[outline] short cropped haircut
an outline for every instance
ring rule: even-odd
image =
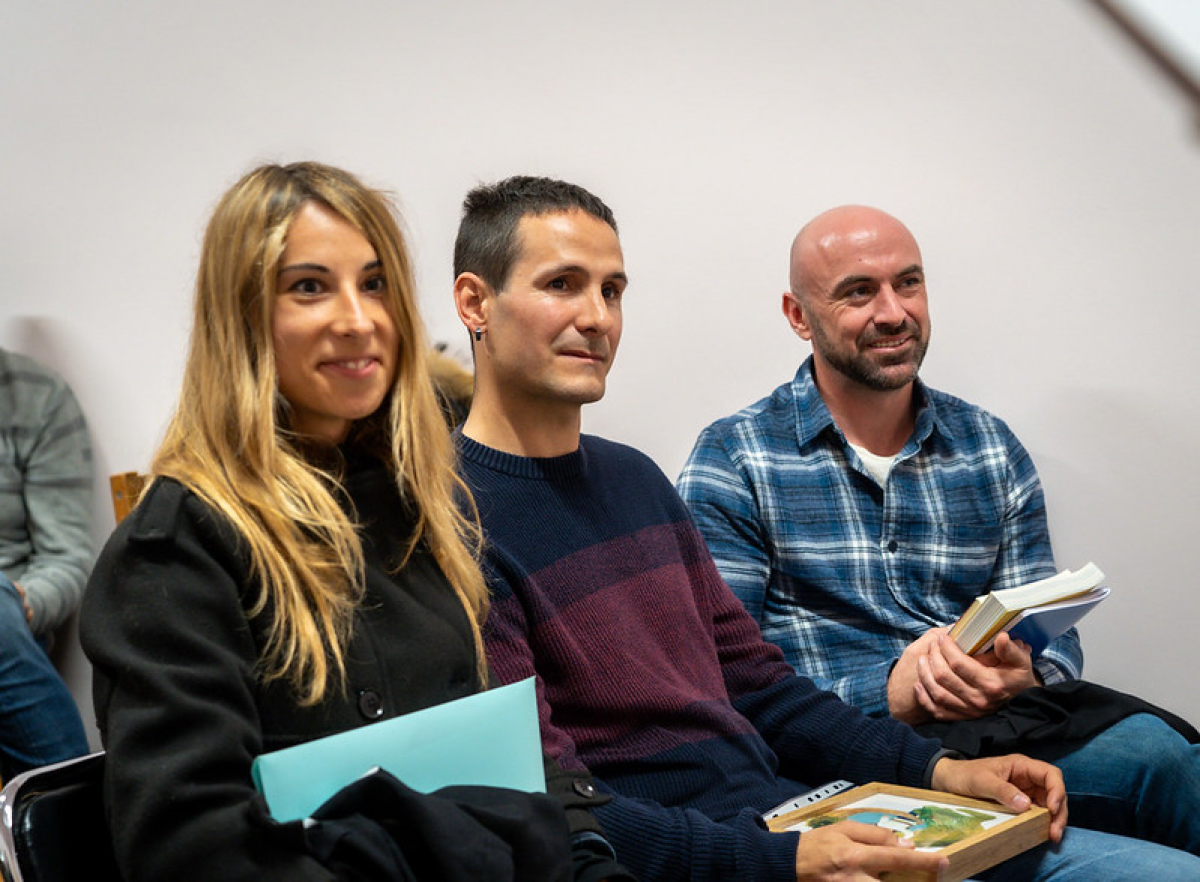
[[[595,195],[577,185],[545,177],[513,176],[493,184],[481,185],[471,190],[465,198],[454,251],[454,276],[471,271],[498,292],[503,289],[519,253],[518,228],[522,217],[580,210],[604,222],[617,232],[617,225],[611,209]]]

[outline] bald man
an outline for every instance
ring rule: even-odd
[[[917,376],[931,338],[925,271],[918,243],[901,221],[873,207],[843,206],[821,214],[801,229],[791,249],[790,290],[782,295],[782,312],[796,334],[813,348],[793,380],[739,413],[716,422],[701,434],[679,480],[679,492],[690,506],[724,579],[792,666],[873,716],[895,716],[965,752],[982,752],[1000,729],[1011,739],[996,746],[1055,762],[1064,772],[1073,824],[1145,838],[1200,854],[1200,749],[1188,743],[1196,731],[1174,717],[1169,724],[1139,700],[1079,683],[1083,658],[1078,633],[1072,628],[1034,658],[1028,647],[1001,634],[988,654],[966,656],[945,633],[977,595],[1043,578],[1056,573],[1039,479],[1028,453],[1002,421],[972,404],[925,386]],[[1022,729],[1018,721],[1048,705],[1065,721],[1056,727]]]

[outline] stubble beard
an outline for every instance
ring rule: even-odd
[[[926,353],[929,341],[928,334],[921,335],[919,326],[912,322],[906,322],[898,333],[908,333],[914,339],[914,346],[909,352],[895,357],[883,352],[882,358],[876,359],[862,351],[861,346],[869,344],[871,337],[857,342],[859,347],[850,353],[839,351],[818,325],[812,325],[813,346],[828,365],[848,379],[874,391],[891,391],[902,388],[915,380]],[[908,364],[909,370],[901,372],[885,370]]]

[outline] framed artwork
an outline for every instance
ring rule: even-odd
[[[950,860],[950,868],[939,878],[945,882],[958,882],[1048,840],[1051,814],[1043,807],[1035,806],[1020,814],[1013,813],[999,804],[941,792],[874,783],[851,789],[771,819],[767,823],[770,830],[777,832],[792,830],[803,832],[846,820],[850,820],[881,826],[912,838],[917,849],[939,852]],[[934,878],[928,874],[894,873],[883,875],[890,882],[921,882]]]

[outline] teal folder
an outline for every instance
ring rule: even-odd
[[[263,794],[273,817],[281,823],[307,817],[337,791],[377,767],[387,770],[411,788],[426,793],[449,785],[485,785],[545,793],[545,781],[533,677],[528,679],[401,716],[262,755],[255,759],[251,770],[256,788]]]

